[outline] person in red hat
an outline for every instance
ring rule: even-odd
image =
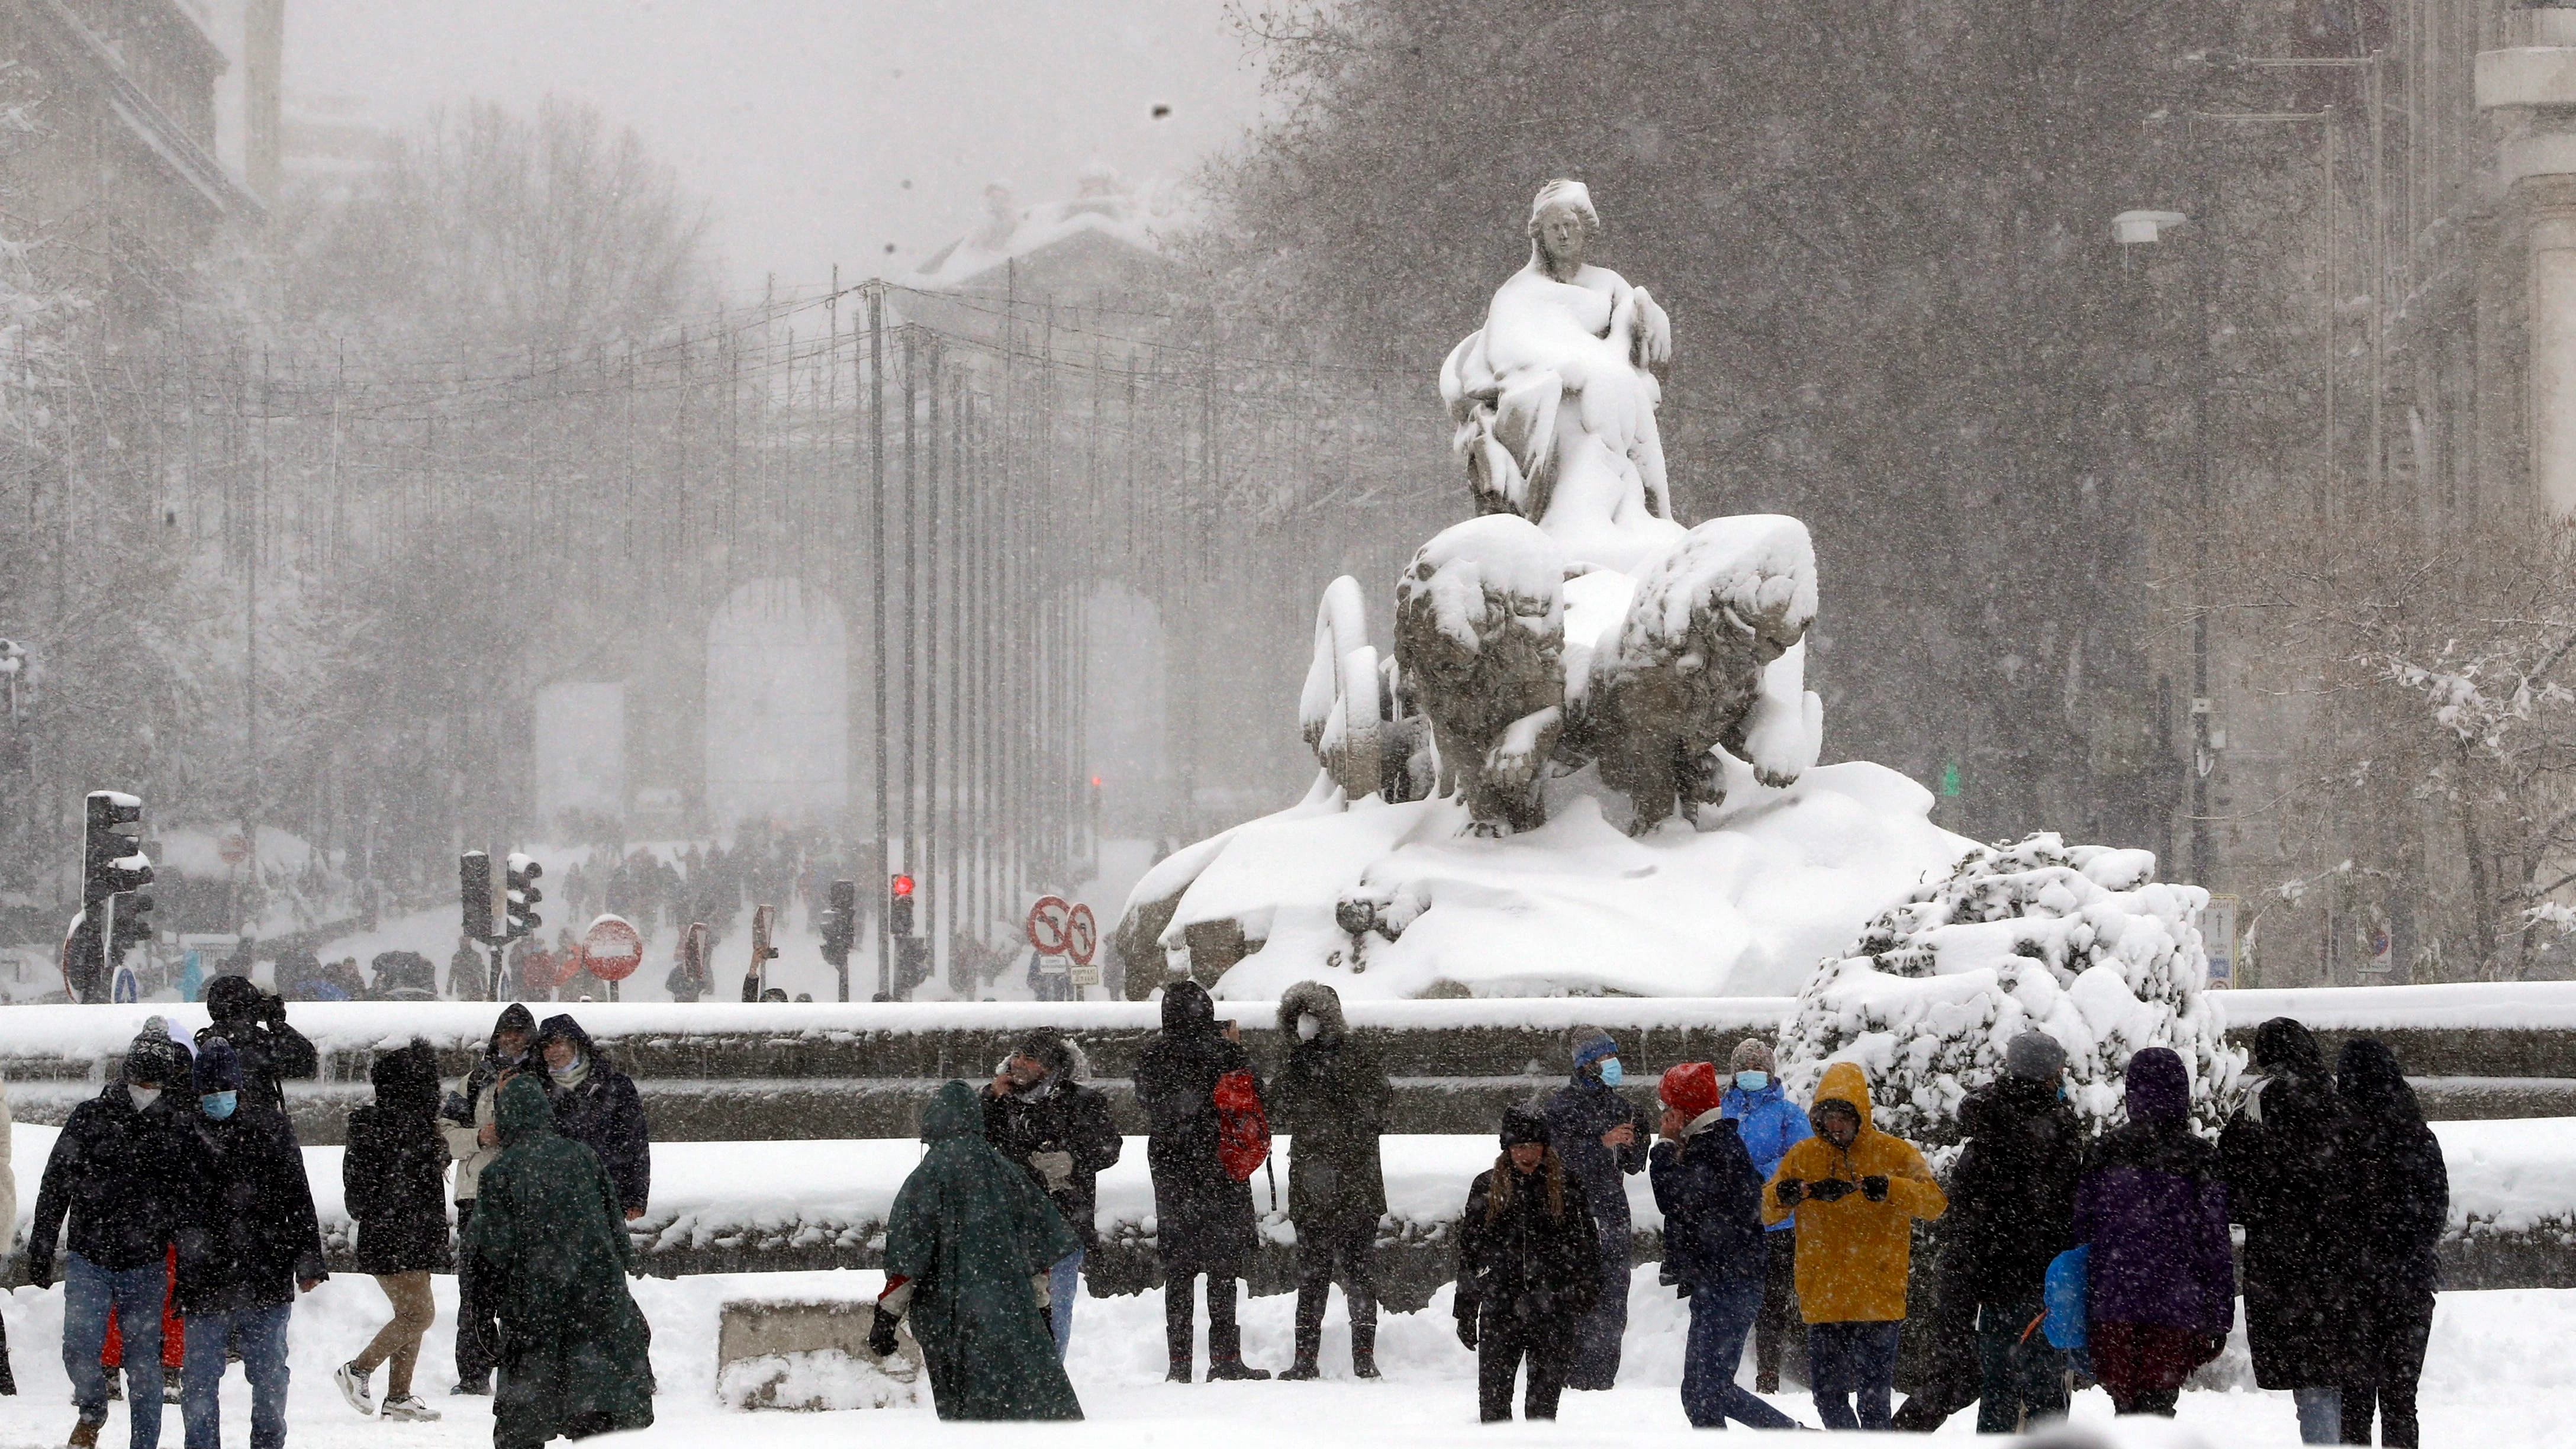
[[[1794,1428],[1796,1422],[1734,1381],[1745,1342],[1761,1307],[1766,1256],[1760,1213],[1762,1182],[1733,1123],[1722,1116],[1718,1077],[1712,1063],[1679,1064],[1665,1072],[1657,1089],[1662,1108],[1659,1137],[1649,1156],[1650,1182],[1664,1220],[1665,1271],[1691,1303],[1681,1395],[1686,1416],[1695,1428],[1723,1428],[1728,1418],[1760,1430]]]

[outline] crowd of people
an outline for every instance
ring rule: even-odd
[[[1454,1236],[1456,1333],[1476,1357],[1481,1419],[1554,1419],[1566,1392],[1611,1389],[1620,1373],[1635,1240],[1627,1180],[1643,1173],[1662,1218],[1660,1281],[1689,1303],[1680,1402],[1692,1426],[1794,1427],[1772,1402],[1802,1338],[1805,1385],[1824,1428],[1932,1430],[1974,1403],[1980,1433],[2010,1433],[2065,1415],[2074,1382],[2099,1381],[2119,1414],[2174,1414],[2184,1382],[2229,1342],[2240,1288],[2256,1383],[2291,1393],[2304,1442],[2411,1446],[2447,1205],[2447,1170],[2396,1059],[2376,1040],[2351,1040],[2333,1070],[2300,1024],[2276,1018],[2256,1032],[2252,1086],[2213,1142],[2194,1124],[2188,1068],[2171,1049],[2145,1048],[2125,1064],[2126,1120],[2093,1137],[2065,1097],[2066,1051],[2036,1030],[2006,1043],[2002,1071],[1959,1104],[1956,1158],[1938,1179],[1921,1149],[1875,1126],[1868,1074],[1853,1061],[1827,1063],[1802,1109],[1791,1102],[1765,1040],[1662,1071],[1648,1102],[1630,1091],[1613,1035],[1576,1029],[1564,1086],[1502,1114],[1494,1163],[1469,1184]],[[332,1377],[357,1412],[397,1421],[439,1418],[414,1385],[436,1271],[459,1276],[455,1393],[492,1395],[498,1449],[651,1423],[649,1328],[625,1286],[652,1177],[641,1096],[572,1018],[510,1004],[457,1089],[443,1093],[436,1053],[417,1041],[375,1054],[372,1101],[350,1112],[342,1178],[357,1263],[384,1291],[389,1319]],[[232,976],[209,987],[210,1026],[188,1037],[157,1016],[129,1048],[119,1080],[73,1110],[46,1165],[27,1252],[33,1282],[64,1281],[63,1360],[74,1389],[74,1446],[95,1445],[112,1392],[154,1405],[173,1366],[188,1449],[217,1449],[219,1379],[237,1358],[251,1386],[253,1449],[283,1444],[286,1330],[296,1297],[326,1278],[322,1236],[282,1086],[317,1065],[278,998]],[[1381,1153],[1394,1087],[1329,986],[1301,982],[1277,1003],[1283,1059],[1269,1081],[1204,989],[1174,982],[1134,1073],[1152,1188],[1172,1381],[1270,1379],[1245,1358],[1238,1303],[1259,1237],[1250,1181],[1286,1134],[1296,1293],[1291,1381],[1319,1378],[1329,1294],[1345,1295],[1354,1377],[1379,1378],[1374,1253],[1388,1207]],[[1086,1255],[1098,1248],[1097,1180],[1126,1144],[1077,1042],[1048,1027],[1021,1038],[981,1088],[951,1081],[924,1109],[924,1155],[895,1198],[868,1347],[891,1354],[907,1323],[942,1418],[1078,1419],[1082,1407],[1064,1367]],[[1917,1313],[1921,1353],[1902,1408],[1894,1404],[1901,1327]],[[1914,1283],[1915,1223],[1940,1221],[1928,1282]],[[133,1449],[155,1449],[161,1416],[132,1415]]]

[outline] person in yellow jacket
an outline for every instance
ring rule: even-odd
[[[1912,1218],[1939,1218],[1947,1199],[1915,1146],[1873,1128],[1867,1079],[1857,1064],[1829,1064],[1815,1092],[1809,1114],[1816,1135],[1792,1146],[1778,1164],[1763,1197],[1766,1224],[1794,1218],[1796,1296],[1808,1329],[1811,1389],[1825,1428],[1889,1430],[1899,1326],[1905,1314]]]

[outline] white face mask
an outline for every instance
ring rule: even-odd
[[[162,1095],[162,1089],[157,1087],[144,1087],[128,1083],[127,1089],[136,1111],[148,1110]]]
[[[1320,1023],[1318,1018],[1311,1014],[1301,1014],[1296,1025],[1297,1035],[1301,1041],[1312,1041],[1320,1032]]]

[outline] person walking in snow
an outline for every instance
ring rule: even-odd
[[[422,1339],[435,1318],[430,1275],[450,1268],[446,1188],[449,1148],[438,1127],[439,1081],[436,1055],[426,1042],[415,1040],[401,1049],[376,1053],[369,1070],[376,1101],[350,1111],[343,1171],[344,1203],[357,1225],[357,1266],[373,1276],[393,1308],[393,1317],[353,1359],[335,1370],[335,1382],[355,1410],[392,1420],[431,1421],[441,1416],[413,1393],[413,1376]],[[389,1365],[386,1393],[379,1410],[369,1381],[378,1365]]]
[[[1628,1312],[1633,1226],[1624,1177],[1643,1171],[1653,1126],[1645,1111],[1616,1090],[1624,1077],[1616,1043],[1605,1030],[1579,1026],[1567,1035],[1574,1064],[1569,1082],[1550,1097],[1544,1109],[1555,1150],[1579,1183],[1601,1240],[1597,1263],[1602,1278],[1590,1312],[1579,1327],[1566,1378],[1566,1388],[1606,1392],[1616,1385]]]
[[[498,1091],[496,1111],[501,1152],[481,1171],[475,1215],[459,1249],[460,1292],[496,1321],[486,1331],[501,1348],[492,1432],[495,1449],[535,1449],[557,1436],[577,1438],[650,1427],[655,1382],[649,1360],[650,1329],[626,1285],[634,1260],[620,1192],[594,1152],[555,1130],[553,1107],[534,1074],[514,1072]]]
[[[1166,986],[1161,1008],[1162,1034],[1141,1055],[1135,1077],[1136,1098],[1149,1123],[1148,1155],[1157,1219],[1157,1251],[1163,1268],[1170,1381],[1188,1382],[1192,1375],[1195,1284],[1201,1273],[1207,1278],[1209,1380],[1267,1379],[1270,1373],[1242,1362],[1236,1287],[1255,1245],[1255,1217],[1249,1185],[1231,1175],[1220,1154],[1219,1082],[1240,1072],[1260,1087],[1236,1027],[1218,1028],[1211,998],[1198,984],[1184,980]]]
[[[58,1238],[69,1228],[63,1287],[63,1361],[72,1389],[77,1421],[67,1441],[76,1449],[94,1447],[107,1414],[108,1384],[100,1362],[111,1306],[120,1309],[133,1359],[131,1427],[131,1449],[157,1449],[161,1427],[161,1323],[166,1287],[165,1260],[188,1187],[180,1165],[181,1144],[176,1102],[164,1100],[164,1088],[186,1072],[185,1049],[149,1026],[129,1048],[119,1079],[73,1109],[55,1141],[42,1178],[26,1246],[26,1279],[39,1290],[53,1283]]]
[[[1392,1097],[1391,1085],[1374,1051],[1349,1036],[1338,995],[1331,987],[1311,981],[1294,984],[1281,994],[1277,1020],[1281,1038],[1290,1042],[1287,1059],[1269,1094],[1274,1128],[1292,1135],[1288,1213],[1296,1232],[1298,1282],[1294,1365],[1281,1376],[1296,1381],[1319,1378],[1322,1330],[1330,1284],[1338,1278],[1343,1287],[1350,1319],[1354,1375],[1368,1380],[1379,1377],[1374,1355],[1377,1315],[1373,1261],[1377,1230],[1387,1208],[1379,1142]]]
[[[501,1010],[485,1049],[456,1091],[444,1099],[437,1124],[455,1164],[453,1192],[459,1241],[470,1231],[482,1171],[501,1152],[497,1122],[497,1090],[503,1078],[526,1067],[536,1022],[526,1005],[514,1001]],[[455,1349],[458,1395],[488,1395],[498,1349],[485,1334],[491,1319],[487,1307],[473,1300],[474,1285],[460,1274]]]
[[[595,1151],[617,1187],[627,1222],[641,1218],[649,1203],[650,1173],[649,1125],[633,1080],[603,1059],[579,1024],[567,1013],[547,1018],[539,1027],[535,1050],[544,1067],[557,1131]]]
[[[1501,1151],[1493,1167],[1474,1178],[1458,1225],[1454,1311],[1460,1341],[1478,1355],[1479,1417],[1485,1423],[1509,1421],[1515,1380],[1526,1366],[1524,1417],[1552,1421],[1556,1416],[1577,1329],[1601,1289],[1600,1238],[1586,1196],[1552,1145],[1547,1117],[1517,1106],[1505,1111],[1499,1133]]]
[[[2234,1272],[2228,1230],[2227,1187],[2219,1169],[2218,1152],[2191,1129],[2188,1074],[2178,1053],[2155,1046],[2135,1053],[2124,1071],[2127,1120],[2090,1147],[2078,1186],[2071,1225],[2072,1241],[2087,1248],[2087,1346],[2094,1373],[2109,1393],[2116,1413],[2173,1416],[2181,1387],[2193,1370],[2221,1351],[2235,1315]]]
[[[1761,1308],[1766,1260],[1761,1205],[1763,1183],[1734,1123],[1725,1118],[1715,1068],[1709,1063],[1688,1063],[1666,1070],[1657,1091],[1663,1111],[1648,1170],[1655,1200],[1664,1217],[1665,1264],[1691,1305],[1681,1396],[1686,1416],[1694,1428],[1723,1428],[1728,1418],[1758,1429],[1794,1428],[1795,1421],[1736,1384],[1744,1343]]]
[[[2051,1261],[2072,1244],[2073,1203],[2086,1145],[2083,1126],[2062,1093],[2065,1049],[2045,1032],[2027,1029],[2006,1043],[2004,1074],[1968,1093],[1958,1115],[1966,1145],[1952,1172],[1944,1237],[1952,1290],[1975,1304],[1975,1340],[1979,1377],[1978,1433],[2008,1434],[2068,1412],[2064,1357],[2030,1328],[2042,1316],[2045,1278]]]
[[[313,1044],[288,1022],[285,999],[263,991],[247,978],[226,976],[209,983],[206,998],[211,1024],[195,1033],[195,1045],[200,1051],[212,1040],[223,1039],[237,1055],[243,1075],[241,1092],[252,1104],[284,1111],[283,1085],[286,1080],[312,1080],[319,1074],[319,1055]]]
[[[1899,1325],[1905,1317],[1912,1220],[1940,1218],[1948,1202],[1917,1148],[1874,1127],[1866,1077],[1855,1063],[1828,1064],[1809,1107],[1815,1135],[1788,1150],[1765,1190],[1765,1222],[1795,1221],[1796,1292],[1808,1333],[1811,1392],[1826,1429],[1889,1429]]]
[[[1789,1148],[1813,1134],[1806,1114],[1787,1101],[1770,1044],[1756,1036],[1738,1042],[1730,1057],[1730,1077],[1719,1102],[1723,1118],[1734,1123],[1759,1178],[1766,1183]],[[1762,1306],[1754,1324],[1757,1393],[1778,1393],[1781,1368],[1795,1310],[1794,1274],[1795,1241],[1792,1223],[1786,1220],[1765,1227]]]
[[[1050,1201],[1077,1239],[1075,1248],[1049,1267],[1050,1325],[1060,1359],[1068,1348],[1075,1300],[1080,1292],[1079,1270],[1087,1252],[1096,1247],[1096,1181],[1098,1173],[1119,1161],[1124,1143],[1103,1093],[1079,1081],[1079,1056],[1073,1044],[1054,1028],[1040,1028],[1023,1039],[981,1094],[985,1139],[1006,1159],[1019,1165]]]
[[[176,1222],[177,1304],[187,1332],[181,1410],[188,1449],[219,1449],[219,1396],[228,1353],[238,1353],[252,1390],[250,1449],[283,1449],[288,1382],[287,1331],[297,1292],[309,1293],[327,1276],[319,1227],[301,1151],[282,1111],[250,1099],[241,1062],[230,1044],[218,1040],[201,1047],[195,1073],[196,1111],[179,1110],[179,1172],[186,1187]]]
[[[2313,1036],[2300,1023],[2282,1016],[2258,1026],[2252,1056],[2260,1077],[2221,1134],[2219,1150],[2230,1215],[2247,1229],[2241,1269],[2248,1337],[2259,1387],[2293,1392],[2303,1443],[2332,1445],[2341,1435],[2340,1386],[2360,1372],[2363,1206],[2346,1113]]]
[[[2357,1364],[2339,1392],[2343,1444],[2369,1445],[2375,1408],[2381,1444],[2391,1449],[2414,1449],[2419,1441],[2416,1398],[2439,1278],[2438,1244],[2447,1220],[2448,1176],[2441,1145],[2425,1123],[2414,1094],[2393,1054],[2376,1039],[2361,1038],[2346,1042],[2338,1059],[2338,1091],[2349,1117],[2365,1268],[2357,1280],[2360,1313]]]
[[[1050,1269],[1079,1250],[1079,1239],[1043,1190],[986,1139],[975,1095],[962,1081],[945,1084],[923,1113],[924,1157],[899,1190],[886,1226],[885,1289],[878,1301],[869,1346],[881,1356],[895,1351],[897,1321],[909,1317],[922,1352],[937,1416],[944,1420],[1080,1420],[1083,1416],[1050,1332],[1047,1300]]]

